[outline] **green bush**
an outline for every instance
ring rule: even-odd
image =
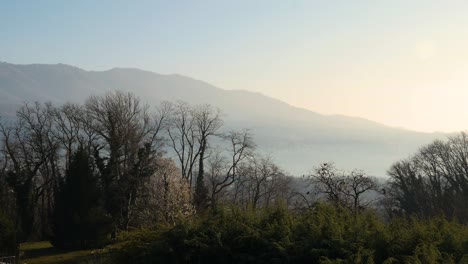
[[[196,221],[182,223],[172,228],[167,228],[150,231],[138,232],[126,242],[125,248],[115,250],[115,263],[144,263],[323,263],[459,263],[468,249],[468,227],[442,218],[436,218],[429,220],[420,220],[413,218],[398,218],[387,224],[374,212],[370,210],[355,217],[347,210],[333,207],[326,204],[319,204],[306,213],[292,213],[283,206],[259,210],[241,210],[235,207],[224,207]]]

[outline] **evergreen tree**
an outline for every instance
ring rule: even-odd
[[[52,242],[55,246],[65,248],[86,248],[100,246],[106,242],[110,229],[110,218],[106,215],[102,205],[101,189],[99,187],[97,177],[94,172],[94,168],[89,155],[84,149],[79,149],[73,156],[71,161],[70,168],[67,172],[65,178],[59,185],[59,189],[56,195],[56,205],[54,215],[54,220],[53,237]]]

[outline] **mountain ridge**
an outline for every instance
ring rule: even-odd
[[[161,74],[135,68],[125,68],[117,67],[103,71],[90,71],[66,64],[14,64],[2,62],[0,66],[0,114],[11,116],[15,108],[24,101],[48,101],[59,104],[69,101],[79,103],[92,94],[102,94],[110,90],[120,90],[134,93],[147,103],[154,105],[167,100],[182,100],[193,104],[208,103],[220,108],[226,115],[226,129],[250,128],[256,136],[259,145],[265,152],[272,153],[280,165],[295,174],[301,174],[320,162],[335,161],[339,167],[364,169],[373,174],[383,175],[390,164],[416,151],[418,147],[445,134],[412,131],[407,129],[391,127],[368,119],[343,115],[326,115],[303,108],[294,106],[278,99],[261,93],[243,90],[224,90],[204,81],[178,74]]]
[[[142,73],[167,77],[174,77],[187,79],[191,81],[199,82],[216,89],[220,89],[227,92],[240,93],[245,93],[258,96],[265,97],[271,100],[273,100],[279,103],[286,104],[287,106],[296,108],[297,110],[304,111],[318,115],[326,117],[345,118],[345,119],[350,118],[364,122],[373,123],[376,125],[383,126],[394,129],[398,129],[421,133],[425,133],[429,134],[433,132],[426,132],[413,130],[402,127],[398,127],[390,126],[386,124],[373,120],[361,117],[356,116],[352,116],[341,114],[325,114],[317,112],[313,110],[293,105],[282,100],[265,94],[257,91],[251,91],[243,89],[236,89],[228,90],[217,87],[207,82],[188,76],[181,74],[175,73],[167,74],[163,74],[147,70],[137,68],[129,67],[114,67],[110,69],[106,70],[88,70],[75,66],[68,64],[61,63],[51,64],[42,64],[38,63],[28,64],[15,64],[2,61],[0,63],[12,66],[23,66],[50,67],[65,68],[74,69],[82,72],[93,73],[97,73],[130,71],[140,72]]]
[[[257,91],[251,91],[243,89],[233,89],[229,90],[217,87],[209,83],[202,80],[191,77],[186,75],[175,73],[167,74],[163,74],[147,70],[131,67],[114,67],[110,69],[106,70],[88,70],[75,66],[68,64],[61,63],[51,64],[43,64],[39,63],[27,64],[14,64],[6,62],[1,61],[0,63],[15,66],[31,66],[50,67],[67,68],[74,69],[78,70],[82,72],[93,73],[101,73],[117,71],[117,72],[128,71],[132,71],[139,72],[147,74],[156,75],[166,77],[173,77],[182,78],[202,83],[207,86],[211,86],[213,88],[222,90],[227,92],[240,93],[246,93],[250,95],[254,95],[264,97],[286,105],[295,108],[300,111],[304,111],[325,117],[338,118],[348,119],[349,118],[360,121],[374,124],[379,126],[383,126],[388,128],[408,131],[427,134],[438,133],[443,133],[441,132],[429,132],[413,130],[408,128],[391,126],[377,121],[357,116],[352,116],[341,114],[325,114],[317,112],[313,110],[293,105],[280,99],[273,97]]]

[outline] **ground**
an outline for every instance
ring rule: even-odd
[[[21,256],[22,254],[19,264],[69,264],[92,263],[99,263],[98,259],[99,255],[96,250],[63,251],[55,248],[47,241],[41,242],[34,242],[21,244],[20,248]],[[92,260],[96,259],[96,261]]]

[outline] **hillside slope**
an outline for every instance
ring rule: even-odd
[[[279,164],[288,171],[297,175],[306,173],[320,162],[334,161],[338,167],[350,169],[355,168],[363,169],[372,175],[383,176],[390,165],[396,160],[407,157],[420,146],[429,142],[435,138],[445,136],[441,134],[421,133],[390,127],[374,122],[359,118],[334,115],[324,115],[292,106],[279,100],[256,93],[240,90],[223,90],[202,81],[179,75],[163,75],[137,69],[128,69],[116,68],[106,71],[86,71],[76,67],[62,64],[48,65],[37,64],[27,65],[18,65],[0,62],[0,113],[5,118],[12,116],[18,105],[25,101],[33,101],[61,103],[68,101],[81,102],[90,95],[103,93],[109,90],[131,91],[151,105],[155,105],[164,100],[182,100],[192,103],[208,103],[220,108],[225,114],[226,128],[250,128],[254,134],[260,149],[264,152],[272,155]]]

